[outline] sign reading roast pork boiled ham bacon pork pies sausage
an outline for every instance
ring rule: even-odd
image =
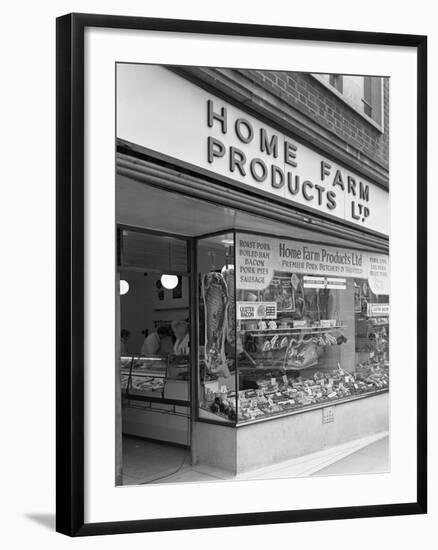
[[[117,64],[117,138],[145,147],[151,152],[167,155],[176,164],[181,162],[222,178],[257,194],[262,192],[265,197],[280,198],[292,204],[303,206],[357,226],[387,235],[389,231],[389,193],[374,183],[297,140],[163,67],[131,64]]]
[[[297,273],[308,275],[329,277],[331,279],[338,277],[344,279],[350,277],[368,280],[372,292],[378,295],[389,295],[389,257],[385,255],[337,247],[331,247],[317,244],[243,233],[236,233],[236,274],[237,288],[243,290],[264,290],[269,286],[274,276],[274,272]]]

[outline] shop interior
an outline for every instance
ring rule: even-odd
[[[309,228],[297,227],[165,190],[119,175],[117,188],[118,274],[120,285],[120,382],[122,397],[123,463],[124,484],[164,482],[174,478],[191,460],[191,417],[195,412],[200,419],[232,425],[259,420],[322,402],[387,387],[388,345],[388,317],[369,317],[369,303],[388,303],[388,296],[374,296],[365,279],[346,278],[339,288],[320,288],[291,273],[276,272],[272,284],[263,293],[240,289],[235,276],[236,239],[247,234],[262,234],[312,242],[321,241],[321,234]],[[276,302],[276,318],[237,319],[236,302],[253,302],[265,304]],[[351,248],[351,242],[335,236],[326,238],[334,246]],[[192,388],[192,362],[198,363],[198,388]],[[357,364],[366,369],[366,375],[356,377]],[[219,330],[222,340],[219,348],[214,338]],[[360,250],[362,245],[355,243],[353,248]],[[201,473],[192,480],[203,480]],[[193,347],[193,334],[198,341]],[[191,257],[195,249],[196,263]]]

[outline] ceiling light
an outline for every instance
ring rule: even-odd
[[[125,280],[120,280],[120,288],[119,286],[120,295],[124,295],[127,294],[130,288],[130,287],[129,283]]]
[[[177,275],[163,274],[161,277],[161,283],[164,288],[167,289],[171,290],[175,288],[178,284],[178,277]]]

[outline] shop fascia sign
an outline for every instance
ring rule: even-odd
[[[267,182],[272,193],[279,194],[272,190],[284,190],[283,194],[287,199],[304,203],[312,207],[318,206],[324,208],[329,212],[336,211],[339,194],[343,197],[343,202],[349,197],[349,212],[345,212],[345,218],[365,224],[370,215],[370,185],[357,176],[346,172],[338,166],[322,158],[315,159],[319,169],[319,177],[310,179],[306,175],[312,172],[306,164],[310,160],[305,148],[278,133],[272,133],[262,126],[256,131],[250,120],[244,116],[240,116],[234,120],[229,120],[228,109],[218,100],[208,99],[206,106],[208,127],[219,131],[219,137],[208,136],[207,141],[207,157],[209,165],[214,165],[218,159],[226,157],[230,176],[238,175],[247,178],[247,183],[254,187]],[[246,146],[253,142],[257,145],[259,157],[250,157],[246,152]],[[233,145],[229,145],[230,135]]]
[[[385,190],[307,146],[297,141],[222,99],[213,95],[163,67],[118,64],[117,89],[117,134],[119,138],[135,143],[221,176],[267,197],[278,197],[292,204],[304,206],[313,210],[383,234],[389,234],[388,194]]]

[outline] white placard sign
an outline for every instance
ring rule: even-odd
[[[323,281],[330,279],[334,284],[330,286],[337,286],[348,277],[367,279],[372,292],[378,295],[389,295],[389,257],[385,255],[343,248],[333,247],[317,244],[243,233],[236,233],[236,244],[237,288],[249,290],[264,290],[269,286],[275,271],[282,272],[304,274],[308,276],[324,276]]]
[[[345,278],[340,278],[317,276],[303,276],[303,288],[323,289],[346,290],[347,286],[347,282]]]
[[[283,198],[288,201],[384,234],[389,234],[389,197],[387,191],[299,142],[163,67],[120,63],[117,67],[117,137],[214,173],[240,184],[245,184],[255,191]]]
[[[382,316],[386,317],[389,316],[390,312],[389,303],[368,303],[367,306],[367,315],[371,317],[375,317]]]
[[[243,302],[236,302],[237,314],[237,319],[240,320],[265,319],[277,319],[277,306],[276,302],[252,302],[247,301]]]

